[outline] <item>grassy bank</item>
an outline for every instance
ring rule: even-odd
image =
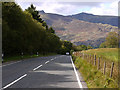
[[[93,65],[88,62],[88,61],[76,56],[73,56],[73,60],[77,68],[78,68],[82,75],[84,79],[87,84],[88,88],[117,88],[118,86],[117,81],[116,81],[112,78],[108,77],[110,76],[104,75],[98,70],[97,70],[96,66]]]
[[[23,57],[19,55],[20,56],[16,55],[18,56],[12,56],[4,57],[4,59],[3,63],[13,61],[18,61],[19,60],[31,58],[42,57],[48,56],[57,55],[56,53],[49,53],[45,55],[39,54],[38,56],[36,55],[24,55]]]

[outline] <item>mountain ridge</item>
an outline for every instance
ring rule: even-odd
[[[108,33],[113,31],[117,32],[117,26],[113,25],[115,26],[105,23],[106,24],[102,23],[99,19],[99,16],[98,16],[91,14],[82,13],[82,15],[80,14],[81,15],[77,17],[75,16],[65,16],[57,14],[47,13],[43,13],[39,12],[41,16],[41,19],[42,17],[44,21],[45,20],[48,25],[53,27],[54,28],[56,33],[62,40],[66,40],[70,41],[75,44],[78,45],[84,44],[86,45],[90,45],[94,47],[98,47],[105,39],[105,37],[106,37]],[[107,17],[107,21],[105,21],[111,23],[109,22],[113,19],[112,17],[116,18],[118,17],[111,16],[109,17],[111,18]],[[98,23],[91,21],[91,19],[86,20],[91,17],[91,15],[93,16],[95,21],[99,21]],[[103,16],[101,17],[100,15],[100,20],[103,17],[104,21],[106,16],[104,18]],[[86,19],[85,18],[85,14],[86,16],[87,14]],[[84,20],[81,20],[82,17]],[[117,23],[116,20],[115,22]]]

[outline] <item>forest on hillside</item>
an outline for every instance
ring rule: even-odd
[[[60,53],[65,54],[63,53],[68,52],[70,51],[72,47],[72,43],[67,41],[62,41],[55,33],[55,29],[54,31],[52,27],[48,27],[48,26],[44,20],[43,21],[35,7],[31,4],[30,8],[29,6],[25,11],[22,10],[20,6],[13,2],[6,2],[2,3],[2,39],[2,52],[3,52],[5,56],[14,55],[19,55],[23,52],[26,54],[34,53],[38,52],[42,54],[51,53]]]

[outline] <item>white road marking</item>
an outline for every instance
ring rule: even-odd
[[[22,61],[18,61],[16,62],[4,65],[2,65],[2,67],[10,65],[21,62]]]
[[[33,71],[37,70],[39,68],[43,66],[41,65],[39,65],[39,66],[33,69]]]
[[[50,61],[46,61],[45,64],[46,64]]]
[[[51,61],[53,60],[55,59],[51,59]]]
[[[80,88],[83,88],[81,83],[77,72],[74,64],[72,60],[71,55],[70,58],[72,63],[72,67],[73,66],[76,77]]]
[[[4,87],[2,89],[8,88],[9,87],[23,78],[27,76],[27,74],[26,74],[22,76],[17,79]]]

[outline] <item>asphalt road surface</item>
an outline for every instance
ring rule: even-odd
[[[63,55],[55,55],[57,56],[53,56],[43,57],[33,58],[16,62],[11,63],[4,65],[3,64],[2,71],[2,85],[3,89],[8,88],[86,88],[86,84],[83,80],[81,76],[76,70],[72,61],[71,56]]]

